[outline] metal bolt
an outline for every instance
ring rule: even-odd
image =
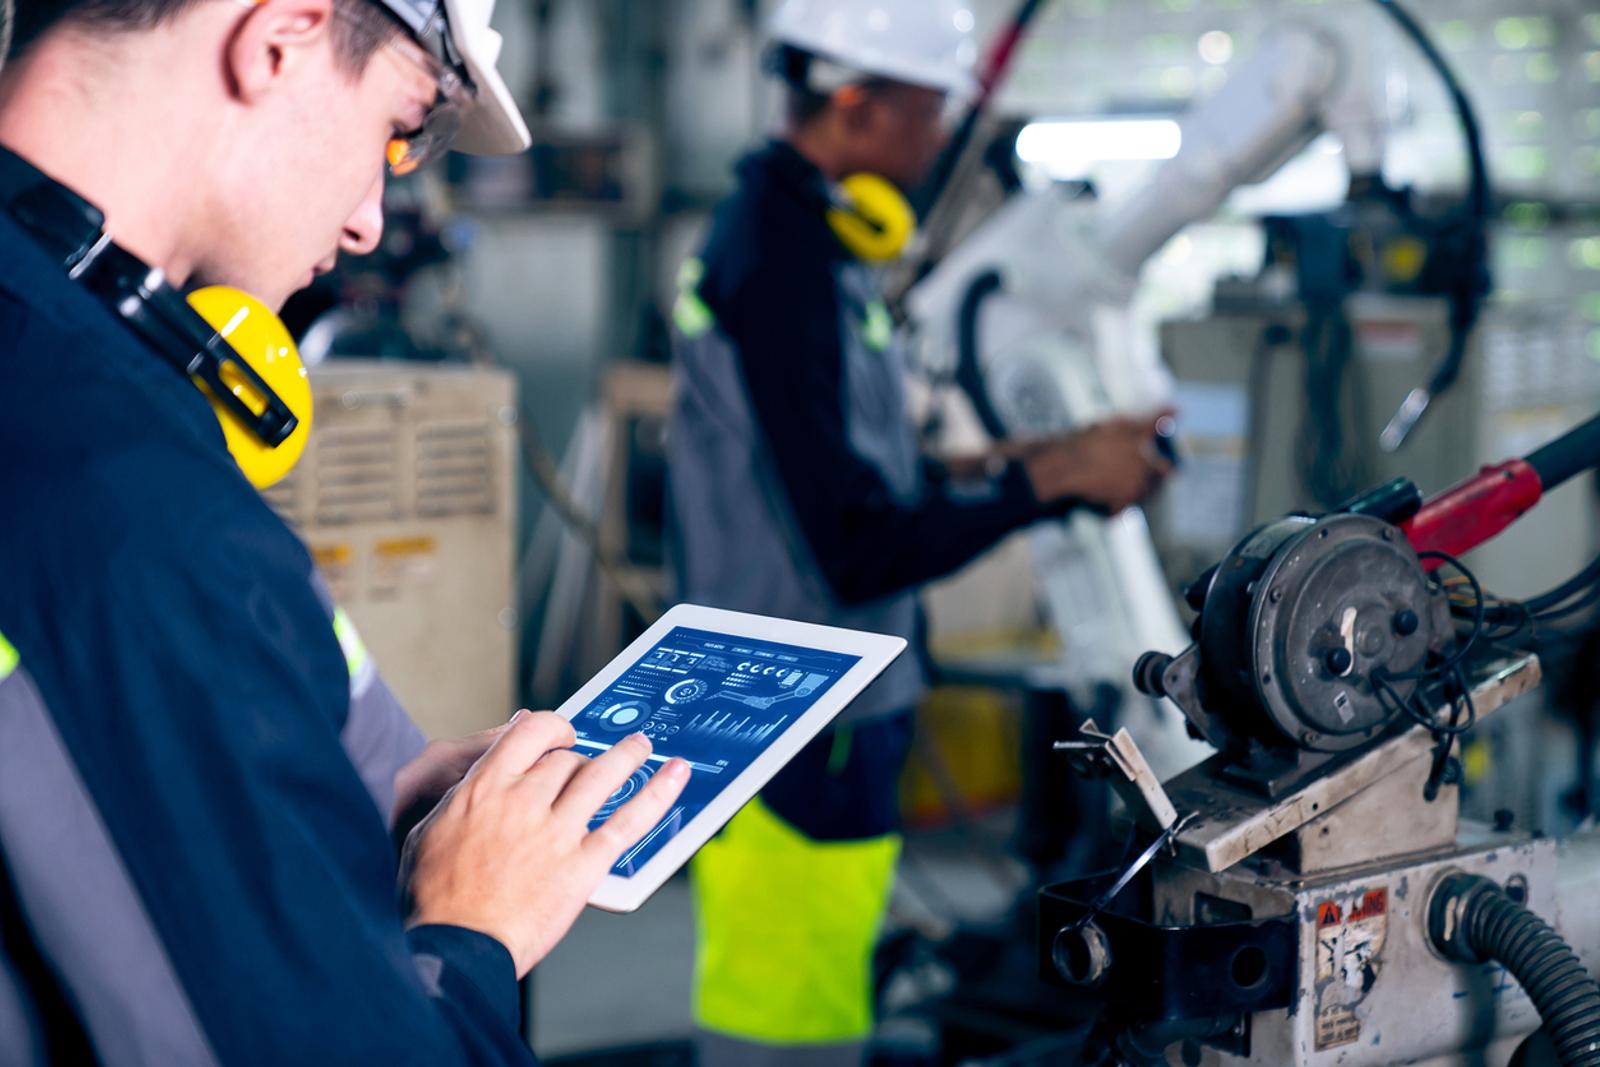
[[[1283,590],[1280,588],[1274,588],[1270,594],[1270,599],[1272,603],[1279,603],[1283,598]]]
[[[1320,739],[1320,735],[1313,731],[1307,730],[1300,735],[1301,743],[1307,746],[1315,745]]]
[[[1416,612],[1408,607],[1396,613],[1393,620],[1393,625],[1396,633],[1403,637],[1412,636],[1420,627],[1420,619]]]
[[[1529,893],[1529,886],[1525,876],[1518,874],[1510,877],[1505,884],[1504,889],[1507,897],[1515,903],[1521,905],[1526,904]]]

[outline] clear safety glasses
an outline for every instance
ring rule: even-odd
[[[473,105],[476,94],[474,89],[452,70],[407,40],[385,47],[403,61],[426,69],[438,85],[438,93],[421,126],[413,130],[397,134],[388,141],[385,154],[391,173],[396,176],[406,175],[444,155],[459,132],[468,109]]]
[[[383,45],[381,52],[412,70],[424,73],[437,86],[437,95],[422,124],[415,129],[394,134],[385,147],[385,159],[393,176],[406,175],[443,156],[460,130],[467,111],[475,102],[476,90],[452,65],[433,53],[454,54],[442,21],[443,3],[438,6],[440,15],[423,28],[424,39],[432,44],[420,43],[409,28]],[[333,9],[336,17],[356,20],[345,5],[336,4]],[[260,0],[242,0],[247,4]]]

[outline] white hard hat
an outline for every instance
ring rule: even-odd
[[[975,89],[973,70],[977,57],[974,10],[966,0],[785,0],[768,28],[773,42],[790,46],[857,73],[944,91],[956,96],[969,96]]]
[[[506,84],[495,67],[503,42],[500,34],[489,26],[495,0],[378,0],[405,23],[427,50],[465,76],[477,90],[473,106],[464,114],[461,129],[452,146],[456,151],[472,154],[515,154],[528,148],[531,143],[529,131]]]

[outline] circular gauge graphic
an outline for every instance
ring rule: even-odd
[[[696,678],[691,678],[679,682],[668,688],[665,693],[665,700],[670,704],[685,704],[693,701],[704,695],[708,687],[704,681]]]
[[[608,706],[597,713],[600,727],[609,731],[622,732],[635,730],[650,714],[652,710],[648,704],[640,701],[622,701]]]
[[[654,765],[647,763],[633,774],[621,787],[612,794],[596,813],[590,826],[598,824],[608,817],[640,791],[648,783],[654,772]]]

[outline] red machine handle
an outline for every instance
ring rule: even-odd
[[[1399,525],[1418,552],[1440,552],[1458,556],[1486,542],[1504,530],[1538,503],[1544,491],[1544,485],[1537,471],[1526,459],[1516,459],[1485,468],[1480,473],[1428,500],[1415,515]],[[1422,565],[1430,571],[1441,565],[1439,558],[1425,558]]]
[[[1600,465],[1600,414],[1525,457],[1484,468],[1479,474],[1427,500],[1415,515],[1398,524],[1418,552],[1437,551],[1456,556],[1472,550],[1500,533],[1538,503],[1545,491],[1551,490],[1577,474]],[[1440,559],[1424,559],[1424,566],[1431,571],[1441,564]]]

